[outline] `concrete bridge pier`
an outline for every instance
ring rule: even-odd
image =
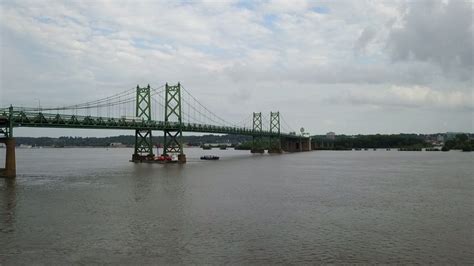
[[[16,176],[16,166],[15,147],[15,143],[16,143],[14,138],[9,137],[7,138],[0,138],[0,143],[4,143],[6,146],[6,151],[5,168],[0,168],[0,177],[11,178],[15,178]]]
[[[268,153],[282,153],[283,151],[282,146],[281,148],[281,143],[282,141],[280,137],[270,137],[269,142]]]
[[[301,150],[304,151],[311,151],[312,149],[311,142],[311,138],[303,138],[305,139],[300,139],[301,143]]]
[[[281,144],[282,150],[286,152],[297,152],[308,151],[312,150],[311,147],[311,139],[309,138],[285,138],[287,139],[282,139]]]
[[[283,151],[282,146],[282,142],[281,138],[277,137],[279,138],[270,138],[270,145],[268,151],[269,154],[281,154]]]
[[[292,139],[286,138],[288,139],[283,139],[281,144],[282,148],[283,151],[288,152],[296,152],[300,151],[300,144],[298,140],[296,139]]]
[[[317,143],[312,141],[311,142],[311,150],[316,150],[318,147]]]

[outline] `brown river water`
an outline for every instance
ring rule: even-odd
[[[0,179],[0,264],[197,264],[296,264],[329,263],[445,263],[474,264],[474,153],[452,152],[349,151],[318,151],[278,155],[252,155],[247,151],[186,149],[189,163],[182,165],[135,164],[129,162],[132,149],[72,148],[17,149],[17,180]],[[199,156],[211,153],[222,157],[220,161],[199,161]],[[4,163],[4,149],[0,149],[0,163]]]

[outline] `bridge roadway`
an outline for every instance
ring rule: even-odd
[[[5,135],[6,137],[0,137],[0,143],[6,144],[6,153],[5,168],[0,168],[0,177],[14,178],[16,175],[15,140],[12,135],[13,128],[18,127],[57,128],[92,129],[138,130],[150,131],[154,130],[167,132],[165,130],[191,132],[244,135],[251,136],[255,138],[263,138],[278,139],[280,144],[276,150],[269,150],[269,152],[281,153],[283,151],[290,152],[307,151],[311,150],[311,139],[293,134],[252,129],[241,127],[218,126],[206,124],[188,123],[170,122],[139,119],[113,118],[109,118],[90,116],[82,116],[25,111],[20,108],[11,107],[0,110],[0,135]],[[252,149],[251,152],[262,153],[263,149]]]
[[[302,137],[292,134],[280,133],[263,130],[260,131],[242,127],[234,127],[210,125],[206,124],[169,122],[139,119],[111,118],[88,116],[81,116],[58,114],[52,114],[39,112],[13,111],[11,117],[13,127],[28,127],[51,128],[98,129],[133,130],[152,130],[161,131],[166,130],[179,130],[187,132],[213,133],[220,134],[225,134],[244,135],[258,137],[277,137],[293,139],[298,139]],[[0,113],[0,128],[8,126],[10,117],[6,110]]]

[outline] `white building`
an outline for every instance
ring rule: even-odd
[[[440,134],[437,136],[437,142],[444,142],[444,136]]]
[[[330,132],[326,133],[326,138],[331,140],[335,140],[335,136],[336,136],[335,132]]]

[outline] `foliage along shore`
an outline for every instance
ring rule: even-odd
[[[338,135],[333,139],[328,139],[325,135],[316,136],[312,136],[312,140],[315,144],[316,149],[325,150],[340,150],[363,149],[385,148],[408,150],[419,150],[423,148],[433,148],[433,145],[427,141],[426,135],[416,134],[397,134],[387,135],[377,134],[375,135],[356,135],[352,136],[342,135]],[[34,147],[109,147],[118,144],[123,147],[132,147],[136,138],[132,135],[119,135],[121,136],[103,137],[61,137],[57,138],[45,137],[16,137],[16,141],[17,145],[26,145]],[[217,135],[209,134],[200,136],[183,136],[184,143],[188,146],[201,146],[205,144],[219,144],[228,143],[239,149],[250,149],[252,145],[252,138],[248,136],[228,135]],[[457,134],[454,139],[448,140],[444,143],[442,150],[446,150],[456,149],[466,151],[470,151],[474,150],[474,139],[470,138],[468,134]],[[158,144],[163,144],[163,136],[153,136],[153,143]],[[269,144],[264,140],[259,146],[266,149]]]

